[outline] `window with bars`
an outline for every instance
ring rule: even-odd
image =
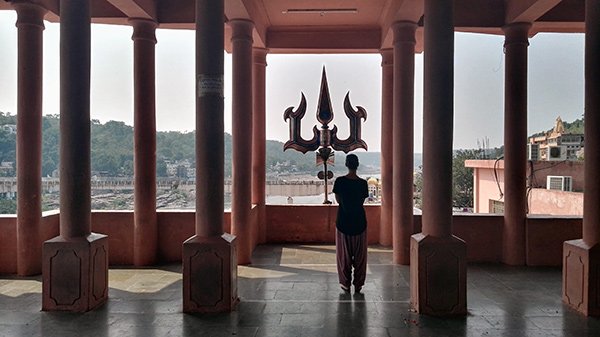
[[[490,199],[489,202],[489,207],[490,213],[499,214],[503,214],[504,212],[504,202],[502,201],[494,200]]]

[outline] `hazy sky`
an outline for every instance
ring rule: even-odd
[[[301,90],[305,93],[307,100],[307,113],[303,121],[303,135],[310,137],[312,126],[317,123],[315,115],[322,65],[326,66],[335,117],[333,123],[339,126],[341,139],[347,136],[348,122],[343,112],[343,100],[345,93],[349,90],[352,104],[362,106],[368,111],[368,118],[363,127],[363,136],[372,151],[380,151],[381,103],[381,56],[377,54],[345,55],[272,55],[267,56],[267,139],[288,140],[288,127],[282,117],[285,108],[299,105]],[[503,144],[503,123],[504,61],[502,36],[457,33],[455,40],[455,101],[454,148],[476,148],[478,139],[488,138],[491,147]],[[528,127],[529,133],[551,128],[558,114],[567,122],[581,117],[583,113],[583,55],[584,39],[582,34],[539,34],[530,40],[529,55],[529,108]],[[132,126],[133,120],[133,57],[132,27],[124,26],[92,25],[92,117],[101,121],[120,120]],[[194,35],[192,31],[158,29],[157,34],[157,130],[191,131],[195,124],[194,73]],[[0,11],[0,111],[16,113],[17,57],[17,43],[16,14],[12,11]],[[59,24],[47,23],[44,35],[44,114],[59,114]],[[416,54],[415,78],[415,152],[422,152],[422,55]],[[225,59],[225,130],[231,133],[231,56],[226,54]]]

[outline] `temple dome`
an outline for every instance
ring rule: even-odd
[[[374,177],[372,177],[367,180],[368,185],[373,185],[377,186],[379,183],[378,179]]]

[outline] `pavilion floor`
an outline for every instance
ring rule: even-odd
[[[391,250],[376,246],[370,247],[367,281],[362,294],[346,294],[339,288],[335,263],[335,247],[328,245],[263,245],[255,249],[252,266],[239,266],[238,294],[241,300],[236,312],[207,315],[183,315],[181,300],[181,269],[179,265],[158,266],[146,269],[112,268],[109,273],[110,298],[107,304],[97,310],[84,314],[41,312],[41,278],[0,277],[0,336],[253,336],[499,336],[600,336],[600,319],[583,317],[561,304],[561,270],[556,268],[511,267],[493,264],[471,264],[468,269],[468,317],[445,319],[415,314],[409,308],[409,268],[391,264]]]

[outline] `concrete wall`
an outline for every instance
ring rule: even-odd
[[[0,274],[14,274],[17,270],[17,265],[16,254],[17,250],[16,233],[16,219],[15,215],[0,215]]]
[[[109,239],[108,250],[109,248],[109,264],[114,265],[128,265],[133,264],[133,234],[134,222],[133,211],[94,211],[92,214],[92,231],[98,233],[107,234]]]
[[[481,214],[468,214],[464,215],[457,215],[453,216],[453,223],[452,230],[453,234],[466,242],[467,250],[467,260],[470,262],[500,262],[502,257],[502,233],[504,220],[502,216]],[[559,263],[563,260],[558,259]]]
[[[335,223],[338,205],[287,205],[283,206],[275,205],[269,205],[267,208],[267,226],[266,230],[267,242],[272,243],[283,243],[287,242],[298,243],[335,243]],[[379,224],[380,210],[379,206],[371,205],[366,205],[365,207],[367,218],[367,234],[369,244],[374,244],[379,242]]]
[[[530,214],[539,214],[565,216],[583,216],[583,193],[577,192],[568,192],[540,189],[532,189],[529,195],[529,200]]]
[[[267,243],[301,243],[332,244],[335,240],[335,220],[337,205],[307,205],[275,206],[266,207],[266,223]],[[536,266],[560,266],[562,262],[562,243],[567,240],[581,238],[582,217],[530,216],[527,221],[526,236],[527,265]],[[453,234],[465,241],[467,245],[467,258],[469,262],[485,262],[500,263],[502,254],[502,238],[503,216],[487,214],[469,214],[453,216]],[[109,264],[114,265],[131,265],[133,261],[133,211],[93,211],[92,216],[92,231],[109,235]],[[181,261],[182,243],[194,234],[194,210],[158,210],[157,215],[159,232],[157,257],[160,263]],[[0,216],[0,274],[16,274],[16,219],[14,215]],[[59,215],[57,211],[43,213],[40,239],[46,240],[59,235]],[[377,244],[379,240],[379,225],[380,207],[375,205],[366,205],[368,225],[368,240],[370,244]],[[224,213],[224,231],[230,232],[231,220],[230,213]],[[421,231],[421,215],[414,215],[415,232]],[[253,207],[253,218],[257,217],[257,208]],[[258,240],[253,237],[253,244]]]
[[[162,262],[176,262],[181,261],[182,255],[182,246],[183,242],[191,237],[195,234],[195,211],[191,210],[171,211],[163,211],[159,210],[157,213],[158,235],[158,260]],[[224,214],[224,232],[230,232],[231,222],[231,214],[228,212]]]
[[[548,175],[557,176],[572,176],[573,182],[572,190],[575,192],[582,192],[584,188],[584,166],[583,162],[577,161],[549,162],[550,161],[533,161],[533,168],[535,177],[534,184],[536,180],[538,184],[533,187],[539,187],[546,188],[546,179]],[[528,174],[530,174],[530,167],[528,167]]]
[[[527,221],[526,234],[526,264],[532,266],[558,266],[562,265],[562,256],[563,242],[569,240],[582,238],[582,218],[578,217],[534,216],[530,216]]]

